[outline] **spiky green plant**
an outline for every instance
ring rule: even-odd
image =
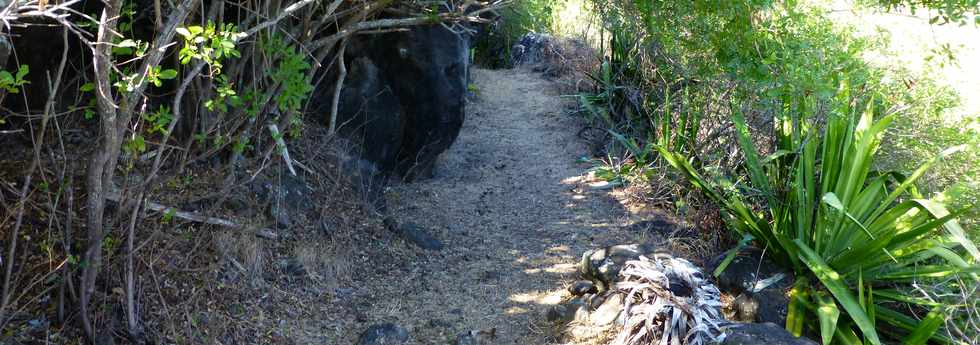
[[[785,113],[776,118],[775,151],[764,159],[760,156],[750,136],[746,122],[736,105],[732,111],[738,141],[745,158],[748,181],[732,182],[705,178],[691,163],[691,159],[664,146],[658,147],[658,152],[692,184],[720,206],[729,226],[740,234],[753,237],[778,261],[794,270],[799,278],[793,290],[786,328],[799,336],[804,330],[804,320],[820,320],[806,324],[827,344],[881,344],[884,337],[902,339],[907,344],[923,344],[929,340],[947,343],[953,342],[937,332],[951,306],[910,296],[907,288],[913,282],[964,274],[975,275],[980,269],[980,253],[954,219],[966,210],[947,211],[941,203],[923,198],[914,187],[915,180],[938,161],[960,149],[956,147],[944,151],[909,175],[874,171],[872,163],[886,128],[896,115],[883,116],[875,122],[876,102],[851,96],[846,85],[840,88],[836,102],[837,106],[822,123],[814,120],[815,116]],[[921,310],[925,316],[920,320],[898,311],[899,305]]]

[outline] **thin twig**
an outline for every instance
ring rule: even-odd
[[[345,39],[341,44],[337,56],[339,70],[335,87],[332,100],[329,126],[328,130],[328,134],[332,135],[335,134],[337,125],[337,118],[341,94],[344,82],[347,75],[347,70],[345,60],[345,53],[347,45],[347,41]]]

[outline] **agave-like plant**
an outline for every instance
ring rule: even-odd
[[[938,331],[952,306],[911,296],[908,288],[912,282],[965,274],[975,281],[980,253],[954,219],[967,210],[948,211],[941,203],[923,198],[915,189],[913,182],[938,161],[962,148],[957,147],[944,151],[909,175],[873,171],[872,162],[886,129],[895,114],[874,119],[875,101],[851,97],[845,84],[834,101],[837,106],[822,123],[802,116],[781,115],[776,118],[775,151],[762,159],[752,141],[745,121],[737,106],[733,106],[733,118],[740,146],[744,154],[748,181],[736,183],[704,177],[685,156],[661,145],[658,150],[662,157],[719,206],[730,228],[745,236],[746,241],[757,240],[780,263],[793,269],[799,278],[792,290],[786,328],[798,336],[804,332],[805,320],[820,320],[806,325],[826,344],[881,344],[883,337],[900,339],[907,344],[923,344],[930,340],[942,343],[954,343]],[[917,319],[897,310],[902,304],[924,311],[925,317]]]

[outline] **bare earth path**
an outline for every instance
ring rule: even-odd
[[[421,182],[394,186],[386,195],[393,215],[401,223],[412,222],[422,226],[444,242],[444,250],[420,253],[420,259],[385,277],[386,282],[371,282],[390,287],[385,291],[378,291],[373,304],[365,312],[370,319],[396,323],[408,329],[416,344],[451,344],[457,332],[475,329],[496,328],[497,338],[492,344],[547,344],[549,333],[541,315],[546,306],[559,302],[564,283],[573,279],[574,266],[582,252],[590,248],[631,240],[622,235],[622,226],[630,220],[624,208],[604,191],[587,186],[581,176],[588,166],[575,161],[588,151],[576,134],[582,126],[566,113],[566,106],[551,83],[528,71],[475,69],[472,74],[480,96],[468,105],[468,116],[458,140],[439,162],[435,178]]]

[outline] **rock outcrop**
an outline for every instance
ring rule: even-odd
[[[437,157],[453,143],[461,128],[464,120],[469,67],[469,39],[465,34],[455,33],[439,25],[413,27],[409,30],[389,33],[357,36],[353,38],[347,51],[347,64],[350,70],[342,92],[338,112],[338,132],[362,145],[362,157],[375,165],[380,174],[399,176],[407,180],[431,177]],[[329,116],[333,90],[332,84],[316,89],[313,98],[313,112]]]
[[[765,257],[761,249],[751,247],[744,250],[731,261],[718,277],[718,285],[721,291],[735,297],[730,315],[732,319],[743,322],[771,322],[777,324],[785,324],[788,311],[789,298],[786,291],[793,286],[794,280],[793,273],[784,269]],[[713,260],[709,265],[712,271],[723,261],[724,255]]]

